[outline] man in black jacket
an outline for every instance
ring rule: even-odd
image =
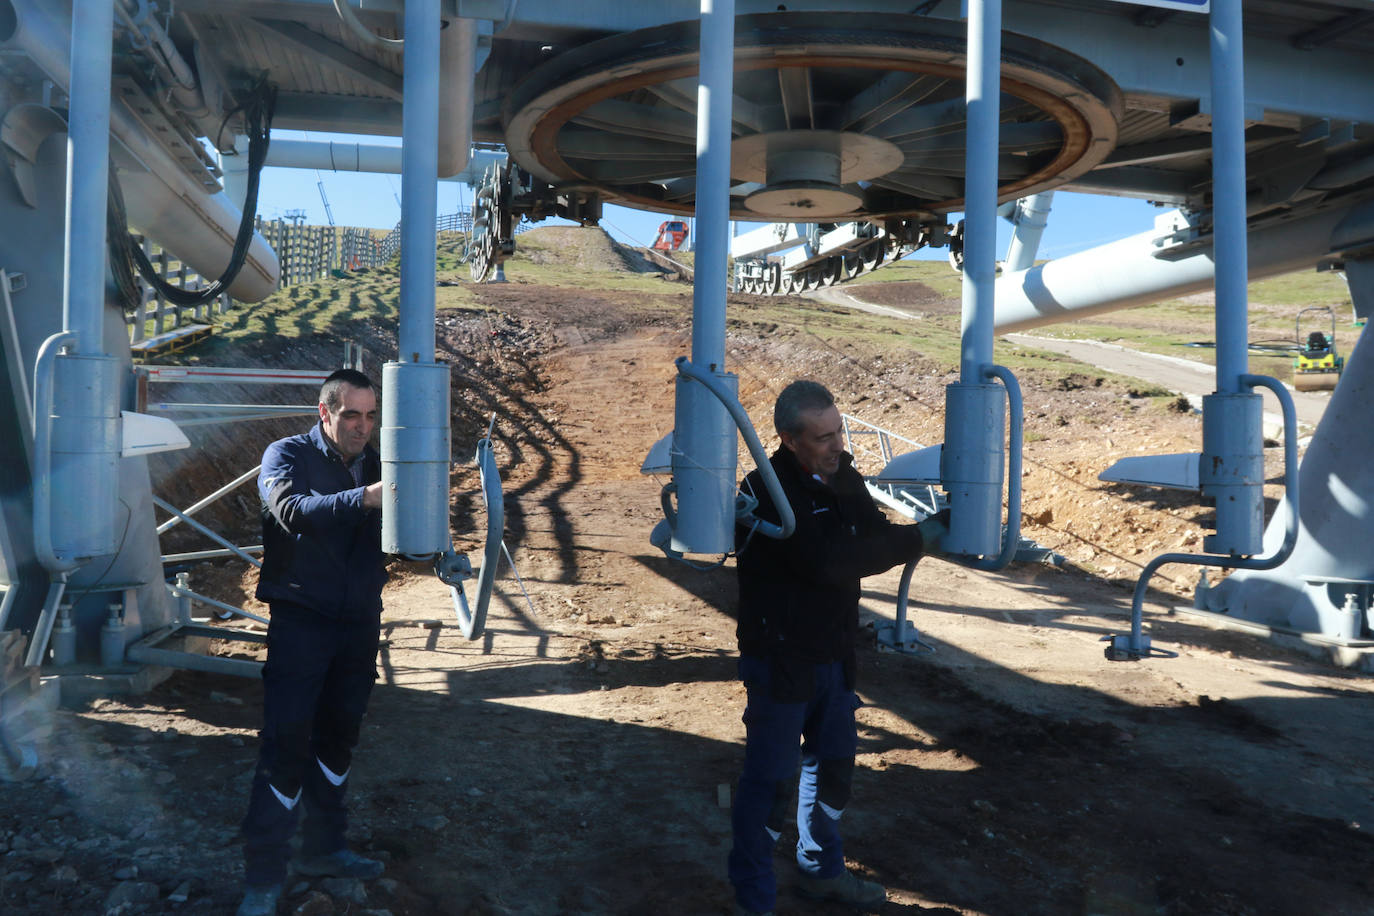
[[[260,755],[244,825],[246,893],[237,916],[273,915],[284,883],[300,804],[305,809],[299,874],[370,878],[380,875],[383,863],[357,855],[345,846],[346,810],[344,801],[352,753],[375,678],[380,631],[381,591],[387,577],[381,545],[381,462],[369,441],[377,420],[377,396],[369,378],[354,369],[332,372],[319,393],[319,423],[307,433],[278,440],[265,450],[260,473],[264,554],[257,595],[271,607],[264,672],[264,722]]]
[[[861,879],[846,869],[837,823],[849,799],[857,740],[854,711],[860,703],[855,691],[859,580],[936,551],[947,516],[935,516],[918,525],[894,525],[875,505],[844,447],[843,423],[830,393],[819,383],[802,380],[787,385],[775,403],[774,424],[783,443],[770,460],[797,521],[794,535],[782,541],[754,535],[747,526],[737,528],[740,674],[747,688],[745,761],[732,816],[734,841],[728,863],[739,914],[770,914],[777,898],[771,853],[787,816],[798,762],[802,763],[797,805],[799,892],[872,910],[883,905],[887,894],[881,885]],[[758,499],[757,516],[777,523],[779,519],[757,469],[746,478],[741,490]]]

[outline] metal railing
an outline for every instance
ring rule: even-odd
[[[848,414],[842,414],[846,449],[855,459],[855,468],[862,474],[871,493],[882,503],[910,518],[920,520],[941,510],[948,504],[947,498],[933,485],[918,485],[883,483],[876,480],[877,476],[896,455],[923,448],[921,444]],[[894,451],[894,442],[906,446]]]

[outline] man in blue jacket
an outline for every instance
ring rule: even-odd
[[[801,380],[786,386],[775,403],[774,425],[783,443],[770,460],[796,519],[795,533],[783,541],[755,535],[746,527],[737,528],[740,674],[747,690],[745,760],[732,813],[733,843],[728,864],[738,914],[771,914],[777,899],[772,850],[786,825],[799,762],[801,774],[796,808],[798,891],[809,897],[831,900],[871,911],[886,901],[885,889],[846,870],[838,822],[849,799],[857,745],[855,680],[860,580],[938,550],[948,515],[933,516],[919,525],[893,524],[878,510],[844,448],[844,425],[830,392],[817,382]],[[755,514],[776,524],[778,514],[756,469],[740,488],[760,501]]]
[[[319,392],[319,423],[307,433],[275,441],[265,451],[259,476],[264,552],[257,597],[270,605],[267,659],[263,669],[264,713],[260,757],[243,826],[246,893],[237,916],[268,916],[274,912],[287,874],[291,840],[301,806],[305,813],[298,874],[372,879],[382,873],[383,863],[356,855],[345,846],[347,784],[351,758],[375,677],[380,634],[381,592],[387,577],[381,545],[381,459],[369,442],[377,420],[377,395],[368,377],[353,369],[332,372]]]

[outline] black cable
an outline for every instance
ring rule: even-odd
[[[238,112],[243,112],[246,132],[249,138],[248,186],[241,219],[230,260],[221,277],[201,290],[186,290],[168,282],[158,274],[141,247],[132,243],[125,220],[121,225],[119,235],[120,243],[144,279],[167,300],[178,306],[194,306],[211,302],[225,292],[237,276],[245,262],[254,233],[261,171],[267,156],[277,91],[264,77],[250,91],[249,98],[226,115],[225,123]],[[124,208],[117,182],[111,182],[121,216]],[[122,255],[115,258],[117,265]]]
[[[135,313],[142,301],[142,293],[137,280],[131,250],[134,245],[128,230],[127,215],[115,168],[112,163],[109,172],[107,199],[107,222],[106,233],[108,254],[117,292],[126,312]]]

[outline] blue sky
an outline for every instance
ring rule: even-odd
[[[265,218],[283,217],[293,210],[304,210],[308,224],[328,224],[320,189],[327,197],[336,225],[387,228],[394,226],[400,217],[401,176],[358,173],[271,168],[263,170],[258,211]],[[1056,258],[1150,229],[1161,210],[1144,201],[1104,196],[1056,193],[1039,254],[1041,258]],[[610,205],[604,209],[602,227],[619,242],[642,246],[651,244],[665,215]],[[464,184],[441,181],[438,194],[438,213],[442,215],[468,209],[473,193]],[[1004,256],[1009,239],[1010,225],[999,219],[998,256]],[[332,139],[325,134],[284,131],[274,134],[295,139]],[[385,138],[337,137],[339,141],[384,144],[396,142]],[[917,253],[917,257],[944,259],[945,249]]]

